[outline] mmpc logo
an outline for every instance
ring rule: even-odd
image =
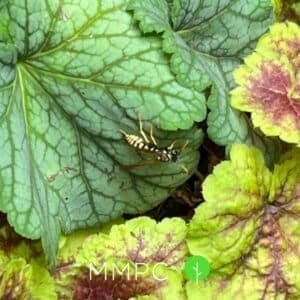
[[[146,263],[130,263],[128,262],[125,266],[121,268],[116,264],[109,264],[109,269],[107,263],[103,263],[101,267],[96,268],[93,264],[89,264],[89,279],[92,280],[93,276],[103,275],[105,280],[115,280],[115,278],[120,276],[124,277],[128,280],[137,280],[144,275],[151,275],[154,280],[159,281],[164,281],[168,279],[162,276],[159,271],[159,266],[167,266],[167,264],[163,262],[156,263],[150,265]]]

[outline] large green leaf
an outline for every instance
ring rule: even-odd
[[[160,40],[155,37],[143,37],[132,21],[131,15],[125,11],[126,0],[57,1],[40,1],[12,0],[1,6],[0,17],[0,26],[3,30],[0,40],[0,138],[0,209],[8,214],[9,221],[21,235],[34,239],[42,237],[44,247],[52,263],[56,252],[58,237],[61,230],[67,232],[105,222],[118,217],[123,213],[137,213],[150,209],[168,196],[175,187],[185,181],[197,164],[198,156],[197,149],[202,135],[197,129],[174,131],[191,128],[193,121],[202,120],[205,116],[204,98],[201,93],[179,84],[170,70]],[[150,155],[138,153],[124,141],[119,129],[138,134],[137,112],[141,113],[147,131],[152,123],[156,126],[155,135],[161,147],[176,139],[178,148],[188,140],[189,144],[176,163],[146,163],[154,158]],[[189,175],[183,171],[183,165],[189,170]],[[173,130],[173,134],[162,130]]]
[[[171,54],[170,62],[172,70],[180,81],[194,89],[201,91],[207,87],[212,85],[211,94],[208,101],[210,111],[208,118],[208,134],[217,144],[228,145],[238,142],[256,145],[266,153],[270,162],[280,153],[279,141],[263,137],[259,131],[254,130],[251,123],[245,115],[231,108],[229,101],[229,92],[234,86],[232,71],[241,64],[243,57],[252,51],[258,39],[274,21],[273,8],[270,1],[262,0],[224,0],[218,1],[196,0],[174,0],[170,10],[165,0],[130,0],[129,9],[133,10],[136,19],[140,21],[140,27],[146,33],[155,31],[159,33],[163,32],[164,51]]]

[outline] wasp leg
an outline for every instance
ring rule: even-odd
[[[187,174],[189,173],[189,171],[185,165],[181,165],[181,169]]]
[[[150,137],[152,141],[154,144],[154,145],[158,146],[157,142],[153,135],[153,126],[151,123],[150,132]]]
[[[132,170],[136,169],[137,168],[144,167],[148,165],[154,164],[157,161],[153,159],[149,160],[145,160],[139,163],[128,165],[123,165],[124,168],[129,171]]]
[[[143,126],[141,118],[141,114],[139,112],[138,114],[139,126],[140,132],[142,136],[143,137],[145,142],[149,144],[150,142],[146,134],[143,129]]]

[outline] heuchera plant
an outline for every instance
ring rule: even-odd
[[[287,142],[300,144],[300,54],[300,27],[294,23],[280,23],[274,25],[270,28],[270,32],[260,39],[254,53],[249,56],[245,59],[245,64],[235,71],[235,77],[238,87],[232,91],[232,105],[241,110],[251,112],[252,120],[255,126],[259,126],[266,135],[278,136],[283,140]]]
[[[138,300],[261,299],[300,299],[299,259],[300,247],[300,149],[295,149],[281,156],[283,141],[300,145],[300,26],[290,22],[272,25],[275,20],[273,2],[278,18],[285,13],[281,0],[142,0],[124,0],[54,1],[4,0],[0,5],[0,211],[6,213],[9,224],[24,237],[41,241],[30,241],[17,236],[8,225],[0,227],[0,299],[100,299],[105,298]],[[146,216],[126,221],[119,219],[124,214],[141,214],[158,205],[191,176],[197,167],[204,133],[207,128],[207,138],[231,150],[230,159],[220,163],[203,183],[204,202],[198,206],[190,224],[177,217],[156,222]],[[139,114],[146,134],[154,124],[154,136],[162,148],[175,141],[178,148],[187,144],[175,163],[163,163],[153,160],[152,154],[139,151],[126,142],[120,130],[140,136]],[[208,258],[212,272],[206,280],[195,283],[182,274],[184,263],[191,254]],[[253,123],[243,111],[250,112]],[[290,5],[295,12],[299,5]]]
[[[37,241],[33,242],[33,241],[26,240],[15,234],[10,226],[6,225],[0,227],[0,299],[46,299],[48,300],[57,299],[57,295],[54,281],[47,269],[45,267],[45,258],[40,243]]]
[[[255,144],[265,152],[270,162],[281,152],[277,142],[263,136],[252,128],[246,116],[232,109],[228,100],[228,92],[233,86],[232,72],[240,63],[242,58],[251,52],[257,40],[274,20],[273,8],[270,1],[260,0],[251,1],[237,0],[229,4],[227,0],[207,3],[184,1],[130,1],[130,6],[126,0],[93,0],[86,2],[72,1],[29,1],[9,0],[0,3],[0,146],[1,150],[0,169],[0,211],[7,213],[9,222],[19,234],[32,239],[41,238],[48,259],[53,265],[58,246],[59,235],[113,220],[125,213],[142,213],[159,204],[179,185],[186,181],[196,168],[199,157],[198,149],[203,135],[192,123],[206,119],[206,109],[205,92],[209,97],[208,133],[213,140],[224,145],[229,145],[237,141]],[[175,140],[178,147],[189,141],[188,145],[175,164],[147,163],[152,157],[136,151],[123,139],[120,129],[139,136],[138,113],[143,117],[145,130],[149,131],[150,123],[156,126],[155,135],[162,148]]]
[[[196,121],[204,121],[207,112],[205,93],[209,98],[208,135],[217,143],[228,145],[238,141],[254,144],[265,152],[270,163],[279,154],[280,148],[277,142],[262,135],[253,129],[246,115],[232,109],[228,100],[228,93],[234,84],[232,72],[240,64],[243,57],[252,51],[258,39],[275,20],[271,1],[260,0],[248,1],[243,0],[210,2],[170,1],[159,0],[143,1],[110,0],[81,2],[75,0],[65,1],[29,1],[9,0],[0,3],[0,146],[1,150],[0,169],[0,210],[7,213],[10,224],[23,236],[34,239],[41,238],[49,261],[53,264],[58,246],[58,238],[61,232],[68,233],[80,228],[85,228],[116,219],[124,213],[142,213],[157,205],[190,176],[197,166],[202,133],[192,125]],[[142,117],[147,132],[151,123],[156,126],[155,134],[161,148],[176,140],[178,148],[189,140],[188,145],[177,163],[164,164],[158,163],[146,164],[152,158],[136,151],[124,141],[120,129],[139,135],[138,112]],[[183,165],[189,172],[183,173]]]

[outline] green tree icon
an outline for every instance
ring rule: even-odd
[[[210,267],[209,263],[205,257],[199,256],[193,256],[188,258],[185,264],[184,269],[185,274],[188,279],[195,281],[198,283],[199,281],[204,279],[209,275],[210,271]]]

